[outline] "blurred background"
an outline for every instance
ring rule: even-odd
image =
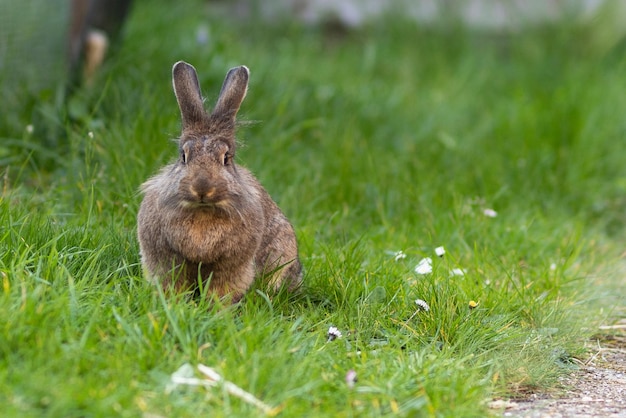
[[[299,23],[311,26],[323,26],[347,31],[359,28],[378,20],[392,20],[412,21],[418,27],[438,25],[457,26],[508,33],[547,24],[576,25],[590,29],[588,36],[592,38],[596,47],[607,50],[620,41],[626,33],[626,3],[605,0],[508,0],[439,1],[435,0],[275,0],[271,1],[243,0],[228,1],[206,0],[200,11],[205,17],[208,26],[213,19],[236,19],[275,25]],[[82,76],[75,80],[79,60],[84,60],[87,39],[90,32],[100,32],[108,38],[104,47],[109,52],[123,38],[120,34],[132,8],[133,0],[23,0],[0,0],[0,79],[3,97],[25,89],[30,94],[43,94],[45,100],[59,84],[69,82],[80,83]],[[192,14],[198,10],[198,1],[182,1],[182,8],[186,2]],[[197,39],[208,36],[207,28],[198,28]],[[132,19],[147,19],[147,15],[135,14]],[[154,3],[154,7],[169,8],[167,4]],[[134,3],[144,3],[144,8],[150,5],[138,0]]]
[[[441,26],[470,28],[488,31],[501,35],[524,32],[533,27],[551,25],[585,28],[585,44],[605,53],[622,41],[626,32],[626,3],[602,0],[517,0],[513,1],[489,0],[454,1],[420,0],[289,0],[183,1],[176,5],[127,0],[0,0],[0,89],[4,99],[0,130],[2,136],[14,137],[23,127],[25,113],[30,114],[37,108],[46,114],[47,103],[57,107],[66,100],[74,87],[91,83],[97,71],[115,52],[124,38],[126,21],[153,19],[158,13],[148,14],[145,9],[162,8],[164,19],[175,17],[167,12],[168,8],[182,9],[202,19],[192,31],[199,44],[209,41],[211,22],[231,19],[250,23],[284,27],[299,24],[343,33],[360,29],[377,21],[387,22],[410,21],[417,27]],[[72,111],[78,116],[86,110],[77,105]],[[139,11],[131,15],[134,4]]]

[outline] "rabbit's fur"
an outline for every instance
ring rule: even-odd
[[[247,91],[249,72],[245,66],[233,68],[227,74],[214,110],[209,115],[204,109],[197,75],[193,66],[181,61],[173,65],[173,86],[182,116],[182,132],[178,142],[180,155],[177,161],[165,167],[141,186],[145,195],[138,212],[138,235],[143,266],[148,278],[159,283],[166,289],[173,285],[175,291],[197,291],[200,281],[219,297],[231,297],[233,302],[239,301],[257,277],[268,277],[274,289],[284,285],[293,290],[300,285],[302,268],[299,260],[295,233],[288,220],[254,176],[246,169],[235,164],[235,118]]]

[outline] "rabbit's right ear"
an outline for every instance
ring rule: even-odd
[[[191,65],[183,61],[175,63],[172,70],[173,88],[181,111],[182,125],[183,130],[198,124],[205,120],[206,116],[206,112],[204,108],[198,79],[195,68]]]

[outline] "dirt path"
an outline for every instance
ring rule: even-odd
[[[504,409],[503,418],[587,418],[591,417],[606,418],[626,417],[626,319],[621,319],[614,325],[601,328],[598,334],[589,343],[589,358],[580,363],[580,369],[561,379],[564,391],[558,394],[534,394],[523,400],[507,401],[501,401],[500,405],[494,405],[495,408]]]

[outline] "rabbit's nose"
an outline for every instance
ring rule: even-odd
[[[215,187],[210,184],[210,182],[205,179],[198,179],[193,185],[193,189],[194,194],[198,197],[200,201],[205,201],[211,198],[215,193]]]

